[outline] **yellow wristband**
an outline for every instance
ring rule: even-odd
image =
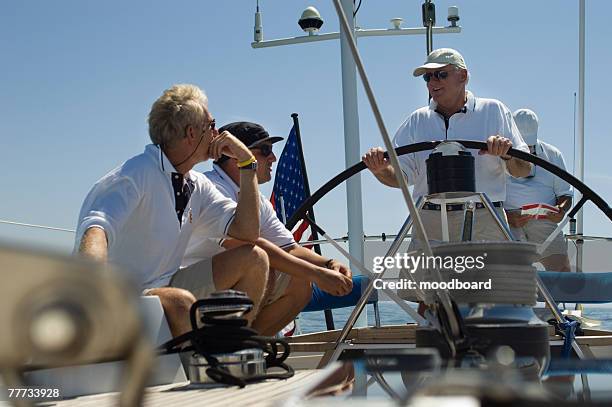
[[[255,156],[252,156],[248,159],[240,162],[239,161],[237,165],[239,168],[244,167],[251,164],[256,161],[256,160]]]

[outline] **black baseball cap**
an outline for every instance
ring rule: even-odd
[[[277,142],[283,140],[283,137],[277,136],[270,136],[268,132],[261,125],[250,122],[243,121],[239,122],[235,122],[227,124],[218,129],[218,132],[228,131],[242,142],[249,148],[254,148],[263,143],[268,143],[272,144]],[[219,163],[228,159],[230,157],[222,156],[215,162]]]

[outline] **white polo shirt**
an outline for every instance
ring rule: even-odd
[[[98,181],[86,197],[80,212],[77,228],[75,247],[76,251],[86,230],[91,227],[99,227],[105,231],[108,242],[108,261],[127,270],[131,279],[142,289],[168,285],[172,275],[178,270],[193,228],[197,226],[207,230],[211,235],[224,236],[233,220],[236,204],[219,193],[209,180],[196,171],[190,171],[184,176],[193,182],[194,189],[179,224],[175,207],[175,200],[171,177],[175,169],[160,148],[154,145],[148,145],[143,153],[130,159]]]
[[[555,175],[540,167],[535,166],[532,170],[532,177],[521,178],[507,177],[507,198],[504,206],[508,209],[517,209],[526,204],[537,203],[545,203],[551,205],[556,205],[557,199],[562,196],[573,196],[573,191],[571,185]],[[565,162],[562,154],[557,148],[550,144],[537,140],[535,155],[565,170]]]
[[[278,218],[269,200],[260,192],[260,236],[283,249],[287,249],[296,244],[290,231],[289,232]],[[182,263],[183,268],[190,265],[205,258],[209,258],[225,250],[221,245],[223,239],[211,235],[209,231],[205,228],[197,226],[195,227]],[[220,166],[213,164],[213,170],[203,173],[217,188],[224,196],[235,201],[238,200],[239,187],[223,170]]]
[[[477,98],[471,92],[467,92],[467,101],[463,110],[450,117],[447,127],[443,116],[435,111],[437,104],[432,100],[429,106],[423,107],[413,112],[397,131],[393,141],[394,147],[398,147],[419,142],[442,140],[465,140],[485,142],[489,136],[499,135],[510,139],[514,148],[529,152],[528,148],[521,136],[512,118],[512,114],[506,106],[498,100],[492,99]],[[492,201],[504,201],[506,197],[506,169],[505,162],[498,157],[488,155],[478,155],[478,151],[470,150],[475,159],[475,170],[476,192],[485,192]],[[406,154],[399,157],[400,165],[407,176],[409,184],[414,185],[414,195],[416,199],[428,194],[426,160],[432,151],[422,151],[422,152]]]

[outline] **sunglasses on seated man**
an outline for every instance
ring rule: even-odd
[[[253,147],[249,147],[250,149],[255,150],[259,150],[260,154],[265,158],[269,156],[269,155],[273,153],[273,146],[270,144],[264,144]],[[228,156],[223,155],[215,162],[218,164],[222,163],[230,159],[229,158]]]
[[[253,147],[250,148],[254,150],[259,150],[260,154],[264,157],[268,157],[269,155],[273,153],[273,148],[272,144],[264,144]]]

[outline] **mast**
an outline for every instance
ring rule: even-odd
[[[576,177],[582,182],[584,182],[584,102],[585,92],[584,88],[585,84],[585,0],[580,0],[579,5],[579,82],[578,97],[577,120],[577,154]],[[583,210],[581,209],[577,216],[577,234],[583,234]],[[581,198],[580,194],[576,198],[577,202]]]
[[[577,155],[576,172],[575,176],[582,182],[584,182],[584,98],[585,92],[584,88],[585,82],[585,0],[580,0],[579,5],[579,82],[578,97],[577,120]],[[584,241],[580,238],[576,240],[577,247],[576,262],[576,271],[581,272],[583,267],[583,247]],[[579,237],[583,235],[583,230],[584,226],[583,219],[583,208],[577,213],[576,232]],[[575,200],[578,201],[582,198],[582,194],[578,192]]]
[[[345,164],[347,169],[360,161],[360,144],[356,68],[345,33],[340,31],[341,45],[342,92],[343,100],[344,136],[345,150]],[[359,174],[348,180],[346,189],[349,247],[349,251],[354,258],[363,263],[364,250],[361,175]],[[350,18],[354,15],[354,7],[353,0],[342,0],[342,6],[346,15],[349,16],[349,23],[351,31],[354,31],[354,18]],[[351,264],[351,268],[357,267]]]

